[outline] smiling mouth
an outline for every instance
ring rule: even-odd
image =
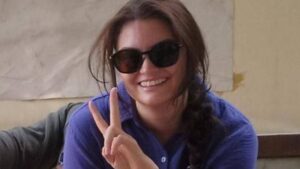
[[[151,87],[159,85],[163,83],[167,80],[166,78],[162,78],[162,79],[153,80],[145,81],[140,82],[140,86],[143,87]]]

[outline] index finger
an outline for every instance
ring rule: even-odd
[[[89,100],[88,105],[89,109],[97,126],[101,133],[104,134],[104,133],[108,127],[108,125],[101,115],[97,108],[96,107],[91,100],[90,102]]]
[[[110,94],[110,125],[114,126],[118,128],[121,128],[120,116],[119,107],[118,99],[117,88],[116,89],[115,87],[111,89]]]

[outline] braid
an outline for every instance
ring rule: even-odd
[[[218,123],[216,118],[212,114],[212,106],[210,102],[206,98],[207,93],[210,89],[207,89],[205,84],[202,83],[201,86],[195,79],[189,87],[189,91],[187,107],[183,116],[183,123],[185,132],[187,135],[187,146],[189,153],[189,160],[191,169],[200,169],[203,164],[204,156],[203,150],[207,145],[209,141],[209,136],[214,126]]]

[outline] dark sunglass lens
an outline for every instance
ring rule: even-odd
[[[139,51],[132,49],[124,49],[126,50],[122,50],[113,55],[113,59],[114,65],[121,73],[131,73],[136,72],[139,68],[143,60]]]
[[[173,41],[164,41],[166,42],[162,42],[153,47],[150,54],[149,53],[151,61],[157,66],[160,67],[167,67],[172,65],[176,63],[178,59],[179,52],[179,48],[180,48],[179,44]]]

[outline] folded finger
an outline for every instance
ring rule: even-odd
[[[114,137],[114,138],[111,145],[111,153],[112,155],[117,154],[118,151],[121,151],[124,155],[128,157],[129,156],[133,157],[133,156],[138,154],[140,149],[138,145],[135,140],[128,135],[124,134],[119,134],[118,136]]]
[[[104,145],[105,153],[106,155],[111,154],[111,149],[112,143],[114,138],[119,135],[120,131],[119,133],[119,130],[111,126],[110,127],[109,126],[105,132],[104,137]]]

